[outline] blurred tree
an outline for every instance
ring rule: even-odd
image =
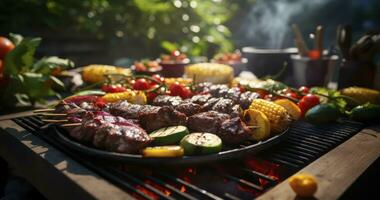
[[[112,48],[110,53],[115,57],[119,56],[138,57],[149,57],[157,56],[164,50],[170,51],[175,49],[179,49],[193,56],[202,55],[212,55],[219,51],[229,51],[233,49],[233,45],[230,39],[231,35],[229,28],[225,26],[229,19],[235,14],[243,0],[236,1],[214,0],[133,0],[126,1],[121,0],[44,0],[1,0],[0,5],[0,33],[19,32],[33,34],[33,30],[39,30],[72,33],[85,33],[110,43]]]

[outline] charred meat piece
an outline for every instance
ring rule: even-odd
[[[214,97],[221,97],[225,95],[223,94],[226,94],[229,88],[227,85],[219,84],[215,85],[211,85],[208,90],[209,93]]]
[[[236,87],[234,87],[229,89],[228,89],[227,93],[220,97],[222,97],[227,98],[232,100],[236,103],[239,103],[240,95],[242,94],[240,88]]]
[[[204,83],[200,83],[196,85],[195,84],[194,91],[196,93],[208,93],[209,91],[209,89],[213,84],[209,82],[202,82]]]
[[[185,100],[188,102],[195,103],[195,104],[204,105],[212,96],[209,94],[206,94],[202,95],[195,95],[189,99]]]
[[[180,125],[185,125],[187,119],[186,115],[173,109],[173,108],[166,106],[162,107],[160,107],[153,112],[141,112],[139,115],[139,119],[140,123],[145,130],[149,132],[165,127],[169,126]]]
[[[201,105],[189,102],[185,102],[180,104],[175,107],[175,110],[184,114],[187,116],[191,116],[198,113],[202,111],[202,107]]]
[[[238,104],[240,104],[243,109],[248,109],[251,104],[253,100],[259,98],[260,95],[258,93],[254,92],[247,91],[247,92],[242,93],[240,96]]]
[[[178,96],[160,95],[154,99],[154,100],[152,104],[156,106],[169,106],[174,108],[182,103],[184,101]]]
[[[223,113],[227,113],[227,114],[231,113],[231,108],[233,107],[234,103],[231,99],[220,98],[212,107],[212,110],[215,111]]]
[[[207,132],[217,134],[219,128],[224,121],[230,118],[228,114],[216,112],[217,111],[209,111],[207,112],[199,113],[189,117],[187,123],[187,127],[192,130],[198,132]]]
[[[138,127],[134,126],[126,126],[118,125],[107,123],[103,123],[97,130],[94,137],[93,141],[93,145],[99,148],[103,148],[109,151],[117,152],[122,153],[136,153],[140,150],[148,145],[152,140],[146,132],[142,129]]]
[[[129,102],[125,101],[119,101],[121,102],[114,103],[110,105],[109,106],[109,112],[114,115],[123,117],[127,119],[138,119],[140,113],[153,113],[157,112],[160,107],[147,105],[143,105],[131,104]]]
[[[222,98],[211,98],[203,105],[203,109],[201,110],[205,111],[209,111],[212,110],[213,106]]]
[[[226,143],[235,144],[240,143],[250,138],[251,134],[249,129],[242,121],[239,117],[235,117],[224,121],[222,122],[220,127],[218,131],[216,134],[221,137],[222,141]]]

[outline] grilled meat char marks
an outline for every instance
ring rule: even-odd
[[[103,123],[98,129],[95,134],[93,141],[93,145],[99,148],[105,149],[109,151],[124,153],[136,153],[143,148],[149,145],[152,140],[146,132],[142,129],[136,126],[127,126],[119,125],[108,123]]]
[[[125,118],[138,119],[142,127],[149,132],[161,128],[169,126],[186,124],[186,115],[180,112],[179,112],[168,106],[158,107],[160,106],[141,105],[131,104],[125,101],[122,101],[117,103],[109,105],[109,110],[111,114],[124,117]]]
[[[209,93],[211,96],[216,98],[221,97],[228,99],[231,99],[235,104],[239,104],[243,109],[247,109],[253,100],[259,98],[259,94],[255,92],[245,91],[247,92],[241,92],[240,88],[236,87],[229,88],[227,85],[220,84],[216,85],[214,85],[210,83],[201,83],[195,86],[195,91],[199,93]]]
[[[232,117],[232,119],[230,115],[224,113],[220,113],[215,111],[209,111],[207,112],[199,113],[189,117],[187,124],[188,128],[194,131],[199,132],[206,132],[213,133],[217,135],[226,143],[233,144],[240,143],[244,141],[249,138],[251,134],[249,130],[239,117]]]
[[[156,97],[153,102],[153,105],[160,106],[166,106],[170,107],[179,112],[183,113],[187,116],[190,116],[197,113],[201,112],[202,108],[202,106],[198,104],[188,101],[183,101],[180,97],[176,96],[160,95]]]
[[[108,150],[109,151],[124,153],[136,153],[142,148],[146,147],[152,140],[146,132],[146,131],[138,126],[134,120],[129,120],[118,116],[114,116],[108,113],[104,112],[88,112],[82,121],[83,125],[76,127],[67,129],[72,137],[80,141],[87,143],[92,143],[96,147]]]

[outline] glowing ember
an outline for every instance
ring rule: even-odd
[[[182,192],[186,192],[186,188],[183,184],[180,188],[181,193]]]
[[[247,166],[251,169],[257,171],[270,177],[276,180],[279,180],[280,177],[279,170],[280,165],[275,163],[273,163],[263,160],[251,159],[247,159],[246,162]]]
[[[154,199],[159,199],[159,196],[155,194],[149,190],[143,187],[144,186],[136,185],[135,188],[145,194],[149,196]]]

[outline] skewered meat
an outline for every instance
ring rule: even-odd
[[[228,142],[226,143],[236,144],[246,140],[250,138],[251,137],[251,133],[249,129],[242,121],[239,117],[234,117],[234,118],[224,121],[221,125],[217,133],[216,134],[221,137],[222,140]]]
[[[260,96],[258,95],[260,94],[253,92],[249,91],[245,92],[241,92],[240,88],[236,87],[229,88],[227,85],[219,84],[220,85],[215,85],[208,83],[201,83],[195,86],[195,91],[201,93],[208,93],[213,97],[217,98],[222,97],[228,99],[232,99],[235,104],[239,104],[243,109],[247,109],[252,101]]]
[[[205,94],[201,95],[195,95],[189,99],[185,100],[188,102],[195,103],[195,104],[204,105],[212,96],[209,94]]]
[[[207,132],[216,134],[218,131],[218,129],[224,121],[230,118],[228,114],[216,112],[217,111],[209,111],[207,112],[203,112],[189,117],[187,123],[188,128],[196,132]]]
[[[160,108],[154,112],[145,112],[139,113],[139,120],[142,126],[146,130],[149,132],[165,127],[169,126],[180,125],[185,125],[187,119],[186,115],[173,109],[173,108],[166,106]]]
[[[153,105],[160,106],[167,106],[172,108],[179,112],[183,113],[187,116],[190,116],[194,114],[198,113],[202,110],[202,106],[199,105],[188,101],[183,101],[180,97],[176,96],[160,95],[156,97],[153,102]]]
[[[239,117],[235,117],[231,118],[231,116],[227,114],[214,111],[209,111],[194,115],[188,118],[187,126],[190,129],[197,132],[206,132],[213,133],[221,137],[223,142],[233,144],[242,142],[250,137],[250,131],[241,120]]]
[[[125,101],[121,101],[119,102],[110,104],[108,109],[110,113],[114,115],[123,117],[127,119],[138,119],[140,113],[154,113],[156,112],[161,108],[157,106],[146,105],[130,104],[129,102]]]
[[[149,132],[160,128],[175,125],[182,125],[186,123],[186,115],[180,112],[179,112],[168,106],[158,107],[159,106],[141,105],[131,104],[125,101],[109,105],[109,110],[111,114],[129,119],[138,119],[143,128]]]
[[[103,123],[98,129],[95,134],[93,141],[94,146],[99,148],[103,148],[110,151],[124,153],[136,153],[140,150],[148,145],[152,140],[146,132],[142,129],[138,127],[134,126],[129,126],[119,125],[108,123]]]

